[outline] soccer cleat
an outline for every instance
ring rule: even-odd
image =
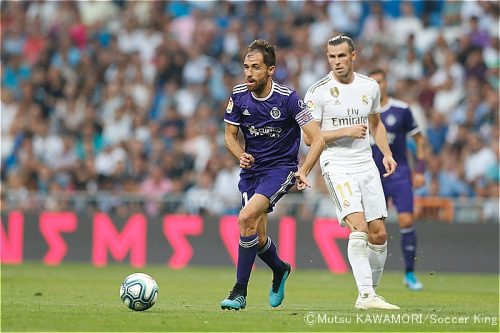
[[[286,268],[283,273],[280,277],[274,277],[270,291],[269,296],[269,300],[271,307],[275,307],[279,306],[282,302],[285,296],[285,283],[291,272],[291,266],[289,263],[285,263]]]
[[[221,307],[221,309],[226,310],[226,309],[231,310],[236,310],[244,309],[246,306],[246,290],[240,287],[236,284],[231,291],[229,296],[220,303]]]
[[[385,310],[397,310],[401,309],[397,306],[389,303],[385,301],[383,297],[375,294],[365,294],[363,295],[359,295],[357,300],[355,304],[355,309],[360,310],[376,309]]]
[[[403,281],[404,283],[410,290],[415,291],[419,291],[423,289],[423,286],[421,282],[419,281],[414,273],[415,272],[407,272],[404,277]]]

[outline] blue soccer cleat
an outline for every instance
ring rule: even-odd
[[[417,278],[414,273],[415,272],[407,272],[405,275],[404,279],[404,283],[410,290],[414,291],[418,291],[423,289],[423,285],[422,284]]]
[[[291,266],[289,263],[285,263],[286,267],[282,275],[278,277],[274,277],[270,291],[269,296],[269,301],[271,306],[274,307],[280,306],[285,296],[285,283],[291,272]]]
[[[245,289],[240,287],[236,284],[231,292],[229,296],[220,303],[221,307],[221,309],[226,310],[226,309],[231,310],[235,310],[237,311],[246,307],[246,291]]]

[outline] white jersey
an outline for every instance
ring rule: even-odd
[[[353,81],[349,84],[344,84],[337,81],[331,71],[329,74],[310,87],[304,99],[310,110],[315,120],[319,122],[321,130],[334,130],[359,124],[364,124],[368,126],[368,130],[364,139],[345,137],[339,139],[326,145],[320,157],[320,163],[323,174],[327,172],[337,172],[348,173],[365,171],[374,165],[369,139],[370,138],[368,116],[380,112],[380,91],[377,81],[355,72]]]

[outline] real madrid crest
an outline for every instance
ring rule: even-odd
[[[308,109],[311,111],[315,110],[314,109],[314,102],[312,100],[308,100],[306,104]]]
[[[281,115],[281,114],[280,110],[276,107],[273,107],[270,112],[271,117],[274,119],[279,119]]]
[[[367,105],[368,103],[368,99],[366,95],[362,95],[361,101],[362,99],[363,104]]]
[[[337,87],[332,87],[334,88],[330,88],[330,94],[335,98],[337,98],[339,95],[339,91]]]

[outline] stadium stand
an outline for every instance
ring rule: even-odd
[[[420,125],[428,138],[431,149],[424,186],[415,193],[422,198],[440,196],[445,203],[481,200],[480,220],[498,222],[499,172],[499,3],[492,1],[439,1],[346,2],[342,1],[261,2],[137,1],[25,1],[1,1],[1,164],[2,210],[21,209],[61,210],[70,205],[78,210],[94,209],[127,213],[142,207],[152,217],[166,211],[215,214],[236,212],[238,207],[238,167],[228,159],[223,142],[223,113],[231,88],[242,81],[241,51],[256,38],[270,39],[278,48],[280,56],[275,77],[278,82],[294,87],[301,94],[327,70],[323,42],[339,31],[349,33],[362,51],[356,65],[357,71],[365,74],[377,66],[387,70],[391,93],[410,104]],[[324,191],[319,180],[306,197],[321,197]],[[424,212],[437,201],[420,199]],[[311,209],[317,214],[324,210],[319,198]],[[446,211],[446,220],[460,216]]]

